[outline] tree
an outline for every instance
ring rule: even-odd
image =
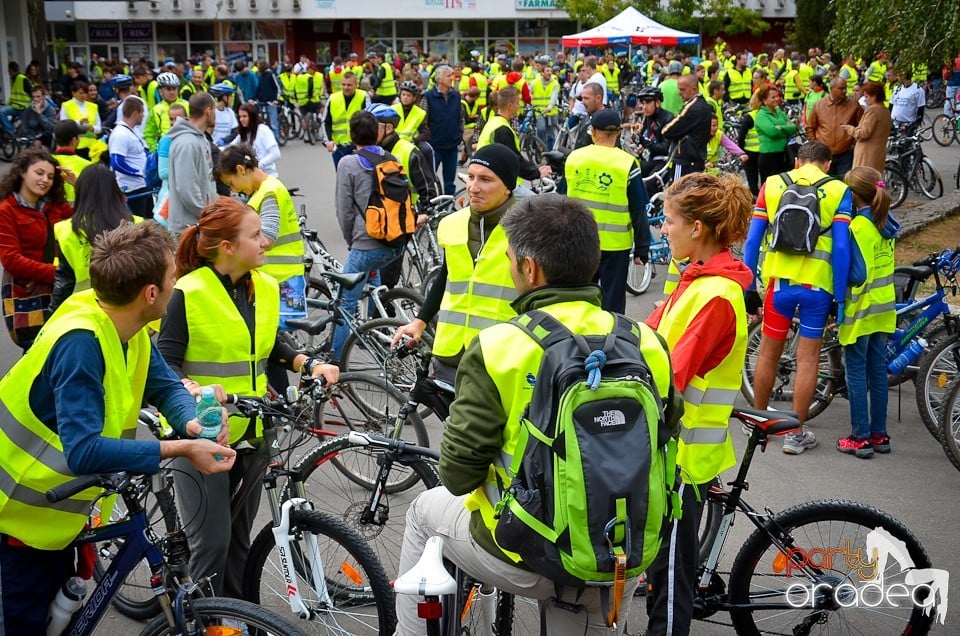
[[[900,0],[832,0],[831,11],[837,18],[826,42],[832,50],[842,54],[848,54],[868,60],[873,58],[877,52],[885,51],[895,66],[904,67],[920,63],[937,65],[954,57],[960,45],[960,4],[955,0],[930,0],[925,3],[907,3]]]
[[[834,0],[796,0],[796,16],[793,33],[793,44],[797,50],[805,51],[812,48],[825,46],[825,34],[829,33],[834,23],[834,14],[830,6]]]
[[[635,7],[638,11],[667,26],[695,33],[701,32],[713,35],[718,33],[733,34],[748,32],[757,35],[769,29],[769,24],[765,22],[759,12],[742,8],[736,0],[671,0],[665,7],[657,0],[639,0],[633,3],[626,0],[556,0],[557,7],[566,11],[575,20],[579,20],[588,28],[611,19],[629,6]]]

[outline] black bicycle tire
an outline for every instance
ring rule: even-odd
[[[917,183],[922,193],[930,200],[934,200],[943,196],[943,186],[942,177],[939,171],[929,157],[923,157],[917,165],[916,171]],[[925,174],[928,169],[930,174]]]
[[[718,533],[723,516],[723,503],[707,495],[704,500],[700,527],[698,534],[698,564],[702,566],[708,558],[714,542]],[[716,477],[709,485],[722,489],[723,484],[720,478]]]
[[[380,296],[380,300],[384,307],[388,312],[385,318],[397,318],[396,314],[391,315],[390,312],[391,307],[396,308],[396,303],[403,303],[402,308],[405,315],[399,317],[403,319],[408,317],[412,320],[424,303],[424,295],[413,289],[405,287],[396,287],[383,292]],[[412,308],[416,310],[411,313]]]
[[[16,137],[5,130],[1,130],[0,133],[0,161],[7,162],[7,163],[12,162],[13,158],[18,154],[20,147]]]
[[[340,367],[345,371],[372,374],[385,379],[402,390],[410,390],[415,379],[415,361],[411,358],[401,359],[390,356],[390,346],[385,335],[371,338],[367,335],[372,332],[379,333],[383,330],[396,330],[407,323],[401,319],[385,317],[365,321],[357,326],[356,332],[351,331],[341,349],[339,360]],[[370,354],[370,361],[357,361],[357,356],[352,353],[360,348]],[[427,346],[432,345],[432,333],[425,331],[420,338]],[[358,345],[358,334],[366,340],[366,345]]]
[[[940,113],[933,121],[933,140],[939,145],[945,147],[949,147],[957,137],[956,125],[946,113]]]
[[[350,388],[357,384],[365,384],[371,386],[384,393],[397,405],[397,409],[405,402],[405,397],[397,388],[379,377],[360,373],[347,372],[342,374],[334,390],[361,410],[366,417],[372,417],[373,405],[367,404]],[[370,432],[390,437],[397,410],[382,413],[378,412],[374,422],[364,421],[360,432]],[[425,447],[429,447],[429,436],[422,419],[417,413],[410,413],[404,427],[412,427],[414,436],[405,435],[402,439],[415,440],[416,444]],[[318,421],[320,414],[319,407],[314,414],[314,421],[318,428],[327,430],[333,423],[354,430],[354,422],[332,420],[329,414],[332,407],[328,404],[323,406],[324,421]],[[355,474],[336,461],[334,465],[338,467],[345,476],[356,484],[368,489],[373,487],[374,480]],[[407,480],[386,488],[389,495],[408,489],[417,482],[414,475]],[[337,414],[343,414],[338,405]]]
[[[286,115],[281,112],[278,116],[278,136],[277,138],[278,146],[283,147],[287,142],[289,138],[290,128],[291,125],[289,120]]]
[[[942,402],[937,402],[936,397],[941,394],[936,391],[930,381],[935,374],[939,374],[938,378],[935,383],[938,388],[949,390],[949,386],[956,377],[960,377],[956,372],[953,377],[945,376],[950,370],[938,370],[937,364],[944,361],[944,355],[952,352],[955,356],[960,357],[960,335],[954,335],[932,343],[919,359],[918,368],[914,382],[918,409],[923,423],[930,433],[938,442],[942,442],[939,418]],[[960,365],[960,361],[955,358],[955,366]],[[945,390],[942,395],[947,395]]]
[[[406,512],[416,495],[423,491],[440,485],[439,475],[432,460],[421,458],[394,462],[390,468],[392,475],[410,472],[417,478],[412,485],[395,493],[388,475],[376,517],[365,522],[360,518],[370,502],[371,488],[356,484],[340,467],[346,463],[368,462],[371,469],[379,469],[377,462],[381,452],[368,446],[351,442],[346,434],[325,439],[299,461],[293,470],[302,476],[306,498],[313,503],[314,509],[334,516],[363,538],[371,547],[386,571],[395,574],[399,572],[399,560],[403,534],[406,524]],[[287,490],[284,498],[295,497],[299,494]],[[331,469],[322,469],[329,464]]]
[[[388,578],[376,556],[364,540],[336,518],[321,512],[293,509],[290,513],[290,534],[299,537],[291,541],[298,541],[304,531],[326,537],[344,549],[353,562],[347,564],[357,574],[356,567],[361,568],[365,576],[362,587],[346,586],[342,588],[349,605],[361,600],[371,599],[376,609],[377,625],[380,634],[392,634],[396,621],[393,591]],[[261,594],[262,577],[269,557],[276,548],[272,525],[268,523],[258,534],[251,546],[245,568],[243,582],[244,599],[259,605],[264,601]],[[301,581],[301,595],[310,584],[306,579],[306,569],[300,563],[298,574]],[[326,585],[333,588],[335,584],[331,579],[331,564],[327,558],[325,572]],[[282,598],[281,607],[288,607],[285,584],[281,584]],[[349,579],[348,569],[342,563],[337,570]],[[289,559],[296,560],[297,556],[292,549]],[[350,632],[336,631],[332,633],[341,634]]]
[[[930,560],[917,538],[897,519],[871,506],[846,500],[820,500],[805,503],[786,509],[767,521],[764,529],[756,529],[747,539],[733,562],[729,580],[729,597],[731,605],[749,602],[750,583],[755,568],[759,568],[764,555],[772,545],[771,536],[780,537],[783,544],[794,548],[799,545],[796,539],[802,527],[822,521],[855,524],[871,530],[881,527],[897,539],[904,541],[916,568],[930,568]],[[736,634],[748,636],[760,633],[749,610],[730,610]],[[908,633],[912,636],[919,636],[928,632],[934,616],[925,616],[919,607],[911,613]],[[789,627],[781,629],[775,633],[790,633]],[[820,545],[816,547],[824,549],[842,546]],[[872,630],[876,634],[890,634],[885,630]],[[821,530],[818,539],[823,544],[824,538]],[[765,629],[773,629],[772,625],[764,624]]]
[[[904,203],[908,195],[909,185],[908,181],[901,168],[894,161],[887,161],[884,166],[883,178],[885,183],[886,189],[891,198],[890,209],[896,209]]]
[[[960,432],[960,427],[955,427],[955,412],[960,413],[960,378],[957,378],[952,384],[939,414],[939,421],[941,428],[940,440],[946,455],[955,468],[960,471]],[[960,418],[956,418],[956,422],[960,422]]]
[[[247,626],[267,633],[288,636],[306,636],[294,624],[270,611],[243,600],[222,597],[187,600],[186,603],[193,615],[211,620],[226,619],[243,621]],[[171,628],[168,624],[166,617],[161,615],[157,617],[140,632],[140,636],[163,636],[170,633]]]
[[[643,294],[649,289],[653,276],[653,263],[649,262],[643,265],[634,264],[632,254],[628,268],[628,274],[626,282],[626,291],[635,297]],[[643,273],[638,276],[640,281],[638,284],[634,282],[634,276],[633,272],[640,270],[642,267]]]

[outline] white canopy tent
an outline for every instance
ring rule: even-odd
[[[628,7],[618,15],[604,23],[583,32],[562,37],[562,46],[570,47],[608,46],[616,44],[664,46],[691,45],[700,45],[700,35],[680,31],[661,24],[646,16],[633,7]]]

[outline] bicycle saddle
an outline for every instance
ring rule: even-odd
[[[423,553],[417,563],[409,570],[397,578],[394,583],[394,593],[418,596],[440,596],[455,593],[457,587],[455,579],[449,573],[443,563],[443,538],[439,536],[431,536],[427,541]]]
[[[923,281],[932,275],[934,271],[934,267],[926,265],[921,265],[919,266],[899,266],[894,269],[894,274],[899,274],[909,276],[909,279]]]
[[[742,407],[735,407],[732,414],[736,418],[751,428],[758,427],[768,435],[781,435],[800,428],[801,424],[796,413],[792,411],[766,410],[759,410]]]
[[[543,152],[542,155],[543,160],[550,166],[562,166],[570,152],[571,151],[554,150]]]
[[[344,289],[352,289],[366,280],[367,276],[367,272],[348,273],[343,273],[326,271],[321,274],[326,278],[336,282],[341,285]]]

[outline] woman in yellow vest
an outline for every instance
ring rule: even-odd
[[[740,387],[747,340],[747,320],[743,294],[753,281],[752,272],[731,254],[730,245],[744,240],[752,212],[752,196],[736,177],[695,173],[683,177],[665,191],[663,231],[675,259],[689,259],[690,264],[683,270],[679,285],[645,322],[663,336],[670,351],[675,386],[683,395],[684,405],[677,459],[683,483],[680,490],[683,512],[648,573],[653,592],[653,603],[648,630],[649,634],[665,634],[668,614],[672,616],[673,634],[687,634],[690,630],[698,555],[697,537],[704,495],[717,476],[737,463],[727,424]]]
[[[268,388],[265,368],[268,360],[294,371],[337,382],[338,369],[301,354],[276,339],[279,319],[279,295],[276,280],[256,270],[263,264],[266,245],[256,211],[234,199],[222,198],[202,209],[198,224],[187,227],[181,235],[177,256],[177,282],[161,326],[157,347],[191,393],[199,393],[199,385],[216,385],[217,397],[223,403],[226,394],[265,395]],[[239,511],[229,531],[231,484],[259,481],[263,476],[253,471],[256,454],[239,455],[230,473],[203,476],[184,461],[176,461],[175,482],[178,502],[191,547],[191,572],[198,579],[211,576],[215,594],[240,598],[244,563],[250,543],[250,532],[260,499],[256,495]],[[249,420],[234,417],[229,420],[229,444],[234,445],[259,437]]]
[[[895,293],[893,280],[894,264],[894,243],[900,225],[889,213],[890,198],[881,179],[881,174],[871,167],[860,166],[847,173],[844,180],[852,193],[857,212],[850,226],[854,246],[853,259],[855,264],[858,260],[866,275],[863,285],[847,287],[844,317],[838,328],[839,342],[843,345],[851,418],[851,434],[837,441],[837,451],[861,458],[871,458],[875,452],[890,453],[890,441],[886,426],[888,391],[886,352],[888,335],[894,332],[896,325]]]
[[[73,217],[57,222],[54,226],[54,233],[61,255],[56,273],[50,309],[51,314],[67,298],[76,291],[82,291],[90,287],[89,270],[89,261],[94,241],[103,233],[135,219],[126,205],[123,193],[118,187],[113,171],[101,164],[92,164],[77,178],[76,197]]]

